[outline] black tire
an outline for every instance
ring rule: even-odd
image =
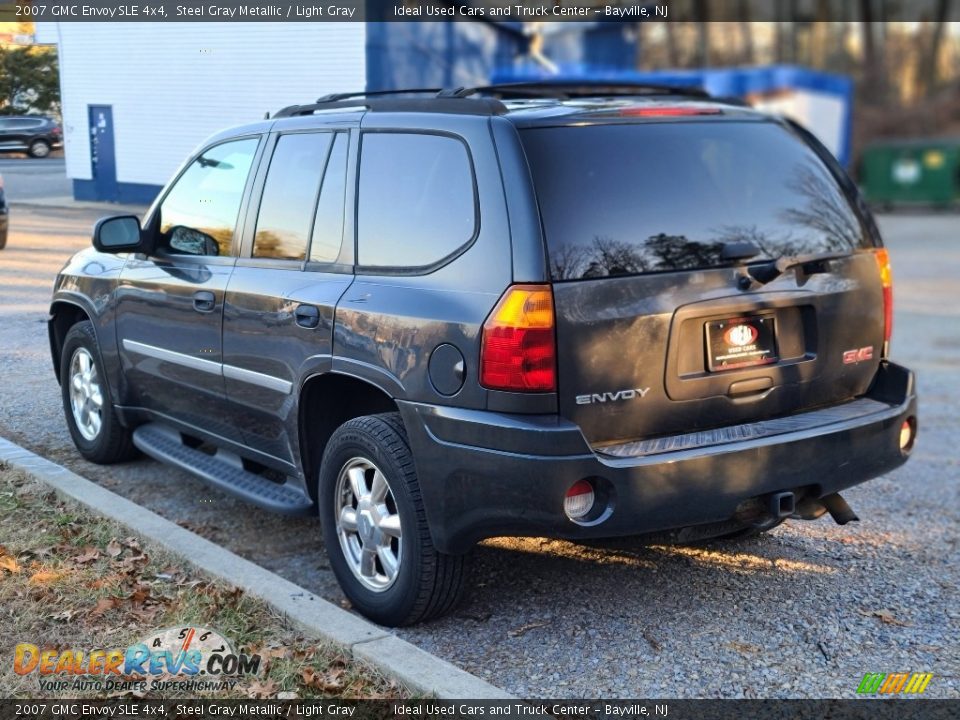
[[[392,627],[413,624],[441,616],[451,611],[460,600],[465,578],[465,557],[440,553],[432,544],[412,455],[401,419],[397,412],[356,418],[345,423],[334,432],[325,449],[319,475],[318,494],[323,536],[331,566],[345,594],[358,611],[375,622]],[[368,461],[385,476],[402,529],[401,559],[393,583],[384,589],[374,590],[364,585],[355,574],[343,548],[338,530],[337,489],[341,472],[351,461],[359,458]]]
[[[92,323],[88,321],[82,321],[72,326],[65,337],[61,354],[60,370],[61,390],[65,418],[74,443],[83,457],[98,464],[110,464],[130,459],[136,455],[136,450],[132,442],[130,431],[121,425],[117,416],[103,369],[103,364]],[[82,350],[88,354],[96,369],[101,400],[99,411],[100,422],[98,431],[92,438],[85,436],[75,416],[71,400],[71,367],[75,354]]]
[[[51,150],[51,146],[46,140],[38,139],[31,142],[28,149],[29,155],[34,158],[44,158],[49,157]]]

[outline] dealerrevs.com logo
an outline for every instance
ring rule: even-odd
[[[20,643],[15,647],[13,671],[19,675],[37,674],[41,690],[52,692],[71,690],[103,690],[115,692],[143,692],[153,689],[176,689],[189,691],[220,690],[231,689],[241,676],[255,675],[260,671],[261,655],[237,653],[232,643],[215,630],[189,626],[162,629],[125,648],[51,650],[29,643]]]
[[[866,673],[857,689],[857,694],[922,694],[925,690],[933,677],[932,673],[914,673],[904,672],[902,673]]]

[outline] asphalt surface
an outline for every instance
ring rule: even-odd
[[[396,634],[521,697],[852,697],[864,672],[934,672],[925,696],[960,698],[960,507],[958,485],[960,407],[960,215],[891,215],[880,219],[894,262],[896,307],[893,358],[918,370],[921,396],[921,433],[913,458],[903,469],[844,493],[862,520],[840,528],[827,518],[812,522],[791,521],[759,540],[694,547],[646,546],[628,541],[608,550],[540,539],[488,541],[473,553],[473,582],[469,598],[455,616]],[[13,206],[9,247],[0,253],[0,359],[4,389],[0,396],[1,434],[336,602],[344,601],[327,564],[316,521],[278,518],[225,496],[182,473],[146,459],[105,468],[85,463],[73,448],[62,417],[59,390],[51,370],[45,322],[52,280],[67,256],[89,243],[89,227],[100,211]]]
[[[6,196],[9,202],[18,202],[44,199],[53,196],[70,196],[72,192],[72,183],[65,175],[65,161],[61,150],[53,152],[49,157],[42,159],[34,159],[25,154],[15,153],[0,154],[0,174],[4,179]]]

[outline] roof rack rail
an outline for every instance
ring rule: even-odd
[[[376,91],[363,91],[344,93],[334,93],[322,96],[313,103],[304,105],[293,105],[283,108],[274,115],[274,119],[289,117],[310,115],[318,111],[341,110],[364,108],[371,111],[390,112],[439,112],[474,115],[499,115],[507,112],[507,108],[498,99],[486,98],[458,97],[444,93],[444,89],[436,88],[407,89]],[[426,97],[409,97],[417,95],[426,95]]]
[[[608,82],[600,80],[568,81],[546,81],[528,81],[472,87],[460,87],[441,91],[437,97],[466,98],[476,95],[483,95],[501,99],[539,98],[569,99],[578,97],[605,96],[625,96],[672,95],[694,98],[707,99],[711,97],[703,88],[689,86],[678,86],[644,83]]]
[[[439,96],[443,92],[443,88],[415,88],[413,89],[387,90],[371,91],[362,91],[342,93],[333,93],[322,96],[315,101],[318,104],[322,103],[335,102],[350,99],[372,97],[380,97],[396,95],[415,94],[430,94],[435,96]]]

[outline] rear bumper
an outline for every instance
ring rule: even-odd
[[[797,423],[802,427],[759,437],[694,447],[629,457],[604,455],[591,449],[576,426],[556,416],[520,416],[403,402],[401,408],[416,462],[427,515],[435,545],[444,552],[461,553],[483,538],[507,535],[587,539],[654,532],[730,520],[743,501],[776,492],[801,489],[807,497],[823,497],[884,474],[904,463],[908,457],[898,449],[902,421],[917,415],[914,373],[888,362],[882,363],[862,412],[826,414],[822,423]],[[565,491],[581,478],[593,478],[607,490],[609,509],[599,521],[584,525],[571,522],[562,511]]]

